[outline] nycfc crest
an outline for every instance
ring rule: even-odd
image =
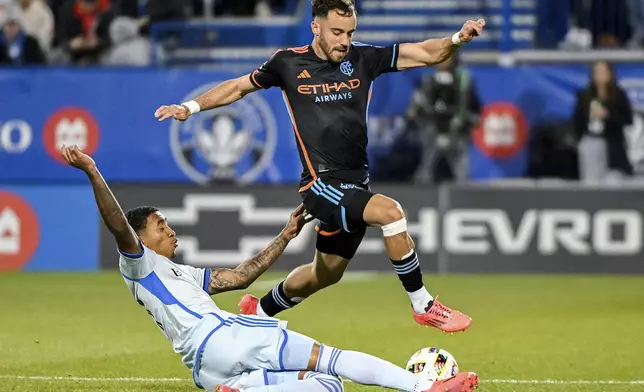
[[[340,71],[344,74],[350,77],[353,73],[353,67],[350,61],[346,61],[340,64]]]
[[[185,122],[173,121],[171,126],[170,143],[174,159],[182,171],[194,182],[202,184],[217,182],[233,182],[244,184],[253,182],[262,174],[271,163],[275,152],[277,135],[276,121],[268,104],[259,94],[254,94],[232,104],[209,111],[203,111],[193,115]],[[182,102],[194,99],[219,83],[203,86],[190,93]]]

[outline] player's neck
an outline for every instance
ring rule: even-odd
[[[311,47],[316,55],[316,56],[322,60],[328,61],[329,59],[328,58],[322,49],[320,44],[316,37],[314,38],[311,44]]]

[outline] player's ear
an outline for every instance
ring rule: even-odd
[[[320,35],[320,27],[318,22],[314,20],[311,23],[311,29],[314,36],[319,37]]]

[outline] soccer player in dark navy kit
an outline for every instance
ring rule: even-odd
[[[351,41],[357,25],[357,17],[352,0],[312,0],[313,19],[311,26],[314,37],[310,45],[278,51],[258,69],[250,74],[220,84],[195,100],[178,105],[161,106],[154,115],[161,121],[171,118],[184,121],[192,114],[230,104],[257,90],[278,87],[282,90],[293,125],[303,169],[299,192],[309,213],[319,221],[315,260],[298,268],[260,300],[250,295],[245,296],[240,303],[242,313],[272,316],[299,303],[316,292],[339,281],[362,240],[368,226],[380,227],[383,232],[385,245],[393,267],[410,298],[414,318],[420,325],[433,326],[445,332],[463,331],[471,325],[471,318],[440,303],[428,293],[423,283],[419,260],[414,248],[414,243],[407,232],[407,224],[403,210],[395,200],[372,192],[369,186],[366,118],[373,80],[382,74],[442,63],[463,45],[482,33],[485,21],[467,21],[459,32],[450,37],[379,47]]]

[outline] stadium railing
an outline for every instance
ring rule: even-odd
[[[444,36],[458,30],[466,19],[485,18],[488,23],[485,34],[463,50],[463,61],[467,63],[481,63],[511,65],[524,63],[555,63],[586,62],[599,59],[621,62],[644,62],[644,51],[631,49],[591,50],[544,50],[536,47],[537,36],[544,25],[538,21],[549,17],[539,9],[544,5],[536,0],[454,0],[439,1],[413,0],[394,2],[379,0],[366,0],[359,3],[361,16],[355,40],[380,45]],[[188,22],[160,22],[153,25],[151,30],[153,66],[198,66],[244,72],[262,63],[278,48],[306,45],[310,40],[310,0],[301,0],[293,16],[278,15],[263,19],[249,18],[226,18],[193,20]],[[587,25],[604,24],[621,36],[628,27],[627,15],[620,14],[610,15],[590,11],[575,17]],[[598,0],[599,8],[603,7],[605,0]]]

